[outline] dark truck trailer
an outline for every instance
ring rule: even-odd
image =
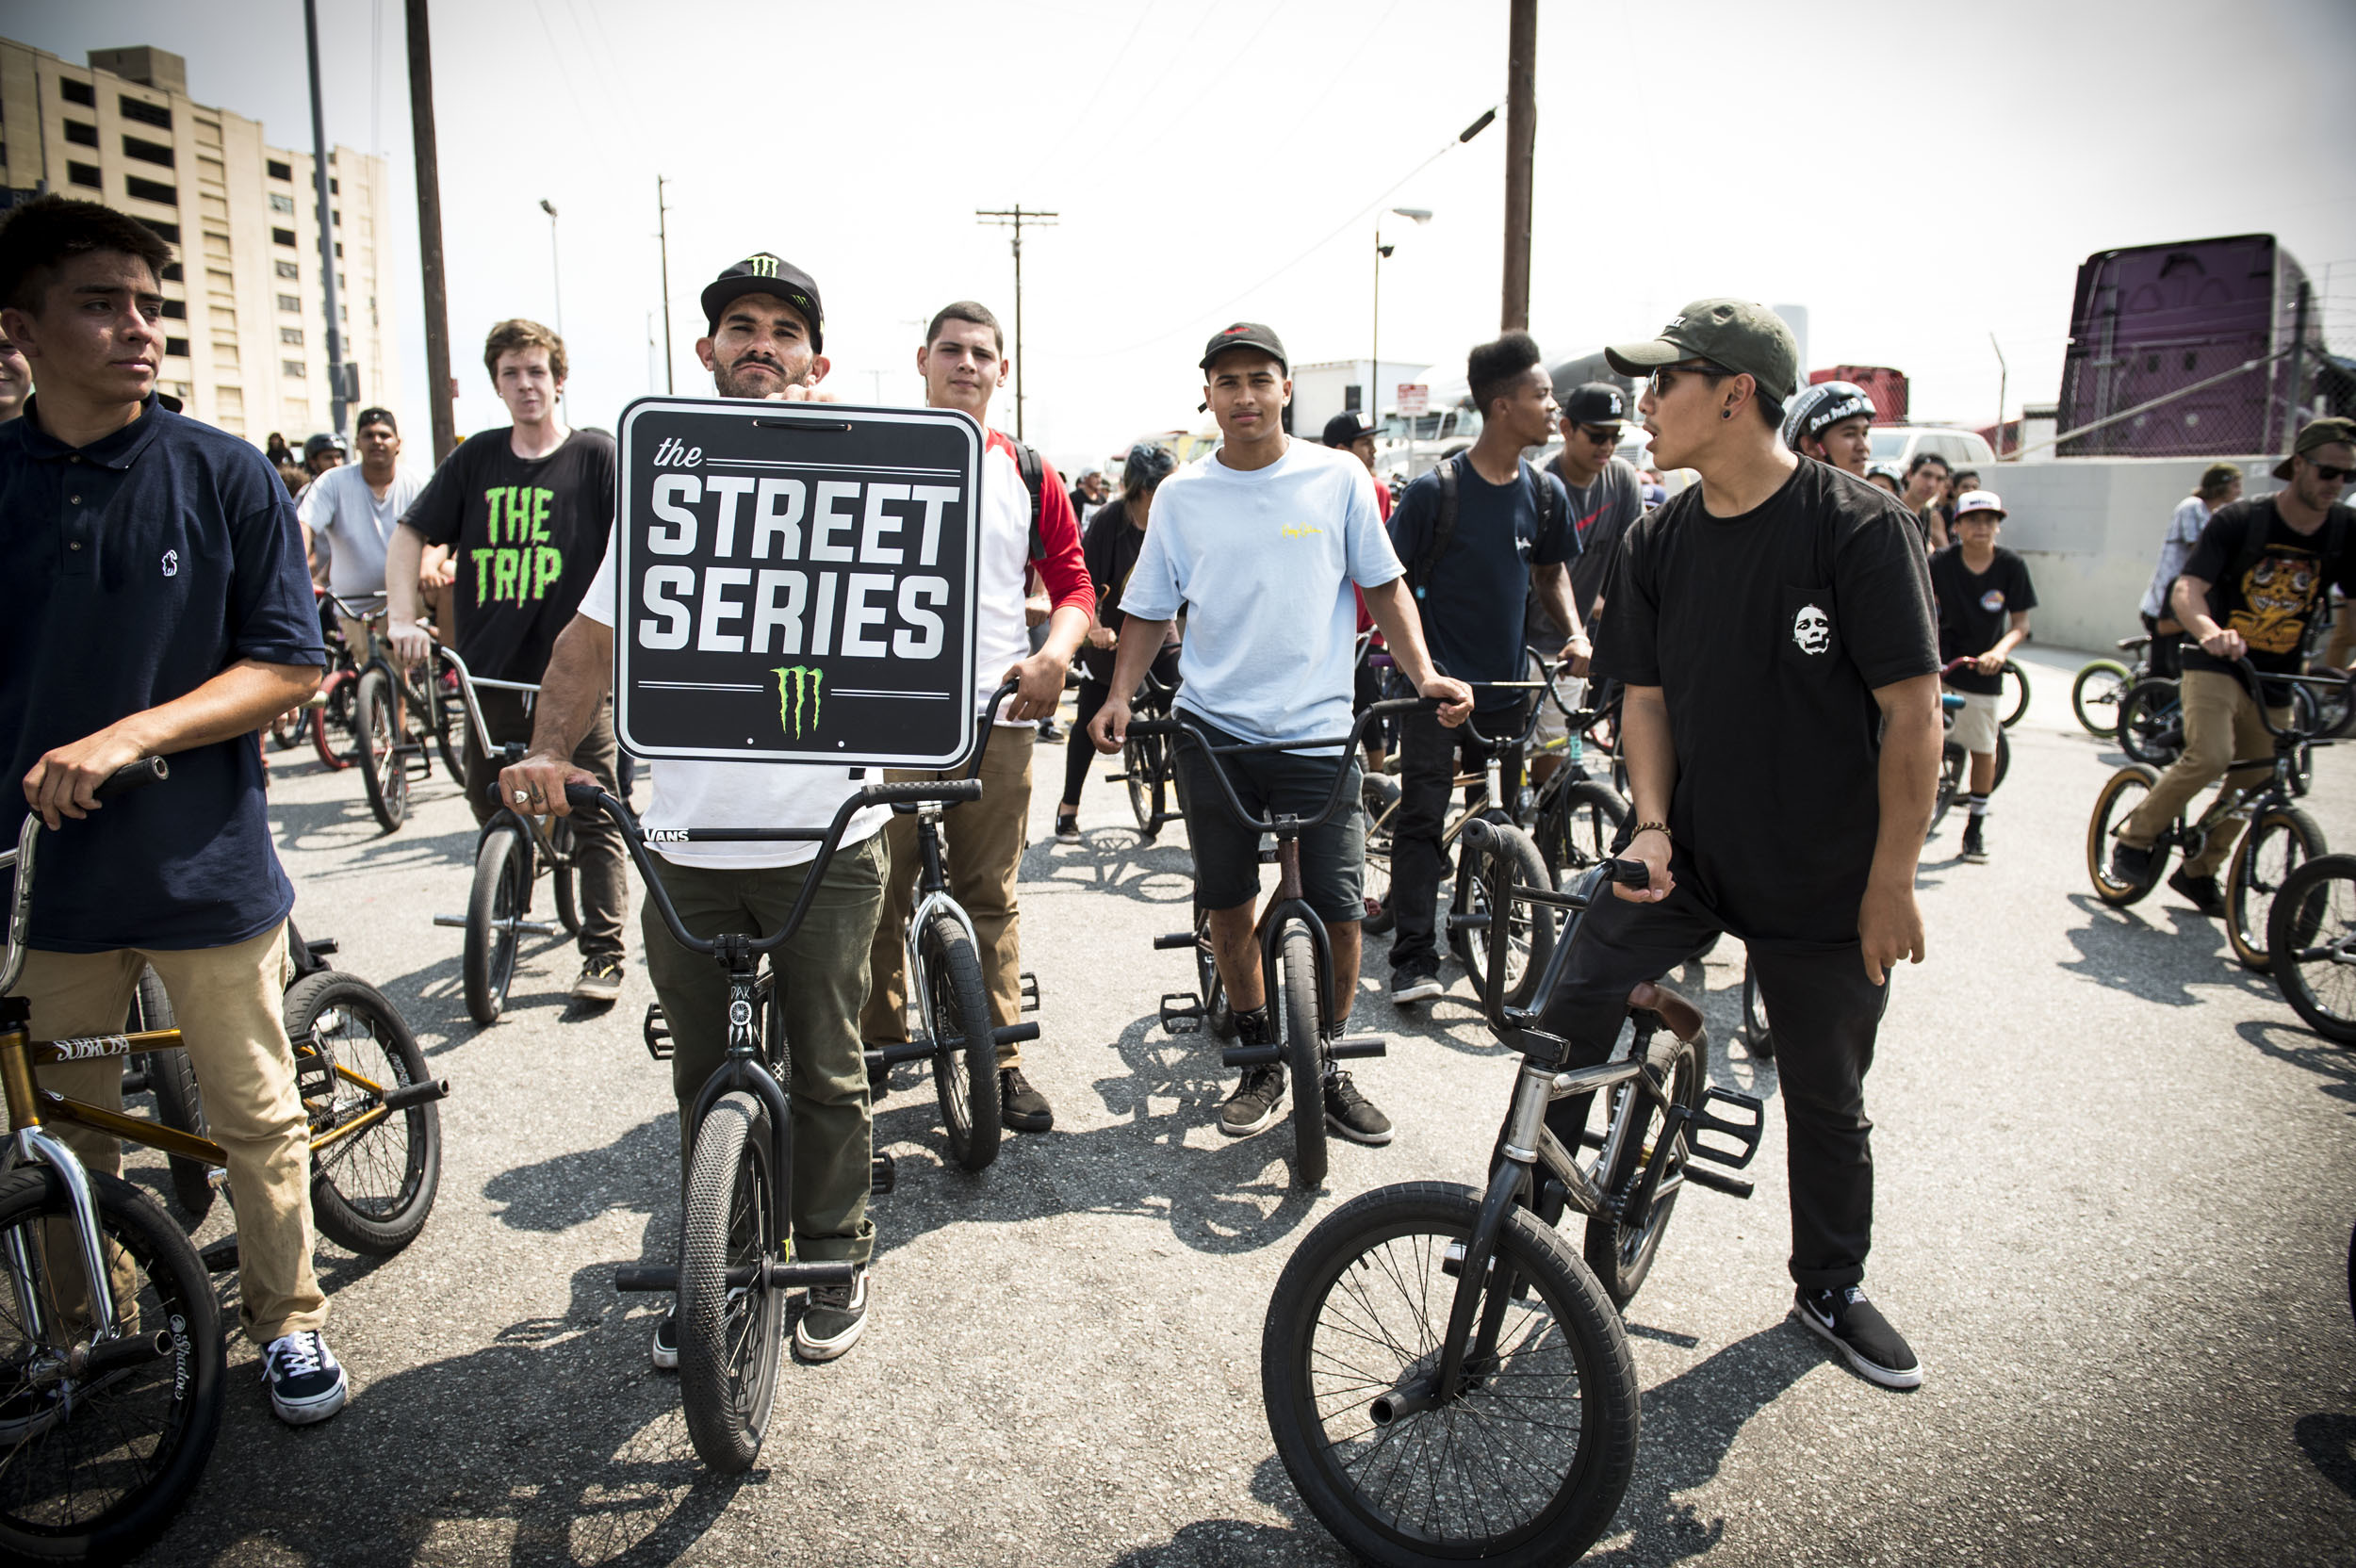
[[[2321,313],[2301,267],[2272,235],[2258,234],[2125,248],[2096,253],[2079,270],[2059,400],[2059,455],[2067,457],[2243,455],[2285,450],[2301,414],[2319,396],[2335,410],[2347,407],[2351,389],[2345,370],[2327,354]]]
[[[1838,365],[1809,372],[1808,378],[1810,385],[1835,380],[1852,383],[1865,391],[1875,408],[1872,425],[1904,425],[1909,421],[1909,383],[1904,371],[1889,367],[1859,365]]]

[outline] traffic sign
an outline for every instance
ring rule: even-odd
[[[616,530],[615,719],[621,743],[643,757],[943,768],[966,755],[974,732],[975,601],[982,429],[964,413],[798,402],[665,398],[635,400],[620,419],[619,517]]]
[[[1401,415],[1410,416],[1420,416],[1427,412],[1429,398],[1429,385],[1425,384],[1397,384],[1397,409]]]

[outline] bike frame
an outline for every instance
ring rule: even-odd
[[[934,914],[947,912],[962,929],[977,956],[983,946],[971,917],[950,891],[941,851],[940,827],[947,806],[937,800],[894,808],[910,810],[917,818],[920,867],[918,898],[902,934],[908,996],[921,999],[918,1015],[923,1021],[927,1046],[940,1037],[930,1015],[929,987],[925,983],[927,972],[921,950],[920,935]],[[966,779],[975,780],[987,752],[999,708],[1019,685],[1007,680],[993,694],[983,716]]]
[[[2266,682],[2342,693],[2344,699],[2356,705],[2356,675],[2329,676],[2261,675],[2247,658],[2241,658],[2234,672],[2252,701],[2261,725],[2275,743],[2270,756],[2230,760],[2212,804],[2188,825],[2182,811],[2168,831],[2168,837],[2187,847],[2197,834],[2204,842],[2219,824],[2234,816],[2253,818],[2267,805],[2290,806],[2296,796],[2289,780],[2294,755],[2300,746],[2327,746],[2335,743],[2300,729],[2295,724],[2279,727],[2273,723],[2263,693]],[[2266,780],[2244,785],[2231,784],[2233,774],[2262,767],[2269,770]]]

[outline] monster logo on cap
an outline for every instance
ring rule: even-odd
[[[782,299],[803,317],[810,331],[812,349],[823,353],[823,310],[816,284],[807,272],[771,253],[755,253],[723,270],[701,293],[700,302],[707,317],[707,331],[716,335],[721,314],[731,302],[745,295],[759,293]]]

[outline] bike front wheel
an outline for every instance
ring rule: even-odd
[[[359,759],[370,809],[386,832],[397,830],[405,820],[408,804],[408,778],[401,743],[403,738],[397,717],[393,682],[383,669],[372,666],[362,673],[358,681],[354,727]]]
[[[2120,747],[2132,760],[2159,770],[2171,765],[2182,753],[2184,738],[2178,682],[2163,678],[2150,678],[2132,686],[2120,700],[2117,735]]]
[[[1612,858],[1627,811],[1627,802],[1608,786],[1589,779],[1566,784],[1542,819],[1538,847],[1543,860],[1552,874],[1552,887],[1558,891],[1571,891],[1589,870]]]
[[[2012,727],[2027,715],[2031,694],[2029,679],[2021,666],[2008,659],[2004,664],[2000,673],[2003,692],[2001,702],[2004,711],[2001,721],[2002,727]]]
[[[1383,1568],[1435,1568],[1473,1561],[1519,1568],[1572,1562],[1609,1527],[1632,1474],[1639,1427],[1638,1384],[1623,1325],[1595,1281],[1559,1235],[1516,1205],[1500,1228],[1475,1322],[1491,1330],[1467,1350],[1464,1373],[1448,1399],[1432,1389],[1462,1265],[1448,1254],[1469,1239],[1479,1216],[1480,1195],[1454,1184],[1418,1183],[1371,1191],[1339,1208],[1301,1242],[1280,1277],[1263,1326],[1263,1396],[1276,1449],[1304,1502],[1343,1545]]]
[[[12,1290],[0,1291],[0,1426],[10,1452],[0,1475],[0,1558],[11,1561],[123,1561],[160,1535],[200,1478],[216,1437],[222,1408],[225,1357],[216,1296],[192,1245],[152,1199],[118,1178],[87,1172],[110,1268],[122,1339],[161,1344],[161,1354],[90,1374],[74,1374],[68,1357],[90,1348],[89,1292],[77,1250],[48,1242],[66,1233],[72,1206],[63,1183],[47,1167],[29,1167],[0,1177],[0,1257],[14,1258]],[[36,1330],[30,1309],[35,1303],[47,1328]]]
[[[2084,667],[2073,681],[2071,698],[2073,710],[2082,727],[2097,737],[2109,738],[2118,734],[2119,705],[2132,677],[2126,665],[2115,661],[2096,661]]]
[[[682,1221],[677,1302],[681,1396],[686,1424],[696,1453],[717,1472],[735,1475],[750,1467],[760,1448],[773,1402],[785,1310],[785,1289],[761,1279],[772,1237],[783,1233],[783,1195],[772,1157],[771,1129],[758,1100],[740,1090],[720,1097],[696,1129]]]
[[[2148,765],[2136,764],[2120,770],[2104,783],[2098,794],[2088,825],[2086,849],[2088,873],[2098,898],[2118,908],[2137,903],[2151,891],[2158,878],[2138,882],[2122,880],[2113,875],[2109,861],[2118,828],[2133,814],[2157,781],[2159,773]],[[2165,837],[2153,842],[2154,862],[2165,858],[2168,841]]]
[[[1479,855],[1466,848],[1460,860],[1449,930],[1450,943],[1479,989],[1486,994],[1492,941],[1501,939],[1505,944],[1502,972],[1502,1001],[1509,1006],[1527,1006],[1552,952],[1555,939],[1554,922],[1545,908],[1510,899],[1504,911],[1490,908],[1486,859],[1493,855],[1507,858],[1512,884],[1552,891],[1557,882],[1535,845],[1523,831],[1503,823],[1493,823],[1493,836],[1488,850]]]
[[[314,1138],[331,1138],[313,1152],[312,1209],[319,1232],[355,1253],[387,1257],[404,1249],[422,1230],[436,1196],[441,1152],[437,1104],[430,1100],[384,1114],[378,1108],[385,1091],[431,1078],[427,1064],[402,1015],[378,989],[356,977],[329,968],[305,977],[286,991],[283,1004],[286,1029],[295,1053],[297,1084]]]
[[[1284,932],[1280,949],[1281,985],[1275,988],[1284,1004],[1280,1034],[1295,1097],[1292,1119],[1296,1142],[1294,1179],[1297,1186],[1312,1190],[1321,1185],[1328,1171],[1327,1132],[1324,1118],[1322,1036],[1324,1022],[1314,939],[1308,930],[1297,923]]]
[[[2318,824],[2301,808],[2283,806],[2262,810],[2242,836],[2230,861],[2225,890],[2227,936],[2236,956],[2245,967],[2262,974],[2269,970],[2268,920],[2271,906],[2287,879],[2299,865],[2323,856],[2329,848]]]
[[[2356,1045],[2356,856],[2337,854],[2313,858],[2289,874],[2268,912],[2268,950],[2272,957],[2272,972],[2286,1001],[2308,1025],[2328,1039],[2342,1045]]]
[[[1395,928],[1395,915],[1391,903],[1392,853],[1401,788],[1396,776],[1368,772],[1362,776],[1360,805],[1366,817],[1361,897],[1366,913],[1362,927],[1367,934],[1383,935]]]
[[[1123,760],[1126,789],[1139,834],[1149,842],[1156,839],[1164,817],[1166,782],[1165,759],[1168,743],[1162,736],[1129,734],[1123,742]]]
[[[920,935],[919,949],[924,970],[922,997],[926,1031],[933,1044],[932,1073],[953,1159],[964,1169],[977,1172],[993,1163],[1001,1139],[1002,1119],[993,1029],[980,962],[963,926],[947,913],[936,913]]]
[[[502,1012],[516,965],[521,938],[517,926],[528,907],[531,874],[528,854],[520,833],[511,825],[498,825],[485,833],[478,848],[475,876],[468,909],[462,963],[462,977],[468,1015],[480,1025],[495,1023]]]
[[[347,746],[352,729],[354,673],[349,669],[332,670],[321,683],[318,706],[308,710],[312,742],[322,765],[332,771],[341,771],[352,766],[356,755]]]
[[[155,1097],[157,1119],[165,1126],[200,1136],[206,1135],[201,1095],[193,1067],[184,1048],[151,1052],[145,1058],[150,1087]],[[214,1201],[210,1165],[183,1155],[167,1155],[167,1166],[172,1196],[192,1228],[203,1221]],[[177,1028],[176,1014],[159,976],[149,967],[142,968],[125,1029],[132,1032]]]
[[[1753,1058],[1772,1059],[1774,1055],[1774,1037],[1762,992],[1757,981],[1755,964],[1746,957],[1742,997],[1744,1040]]]
[[[1655,1185],[1643,1221],[1632,1225],[1610,1215],[1590,1216],[1584,1236],[1584,1259],[1615,1306],[1624,1308],[1638,1292],[1649,1271],[1679,1195],[1690,1152],[1681,1131]],[[1611,1169],[1602,1175],[1607,1199],[1622,1206],[1634,1197],[1668,1121],[1664,1107],[1629,1083],[1612,1091],[1604,1126],[1611,1128],[1628,1096],[1637,1097]],[[1669,1104],[1699,1112],[1705,1096],[1708,1038],[1706,1031],[1692,1041],[1679,1039],[1663,1027],[1656,1030],[1646,1051],[1646,1070]]]

